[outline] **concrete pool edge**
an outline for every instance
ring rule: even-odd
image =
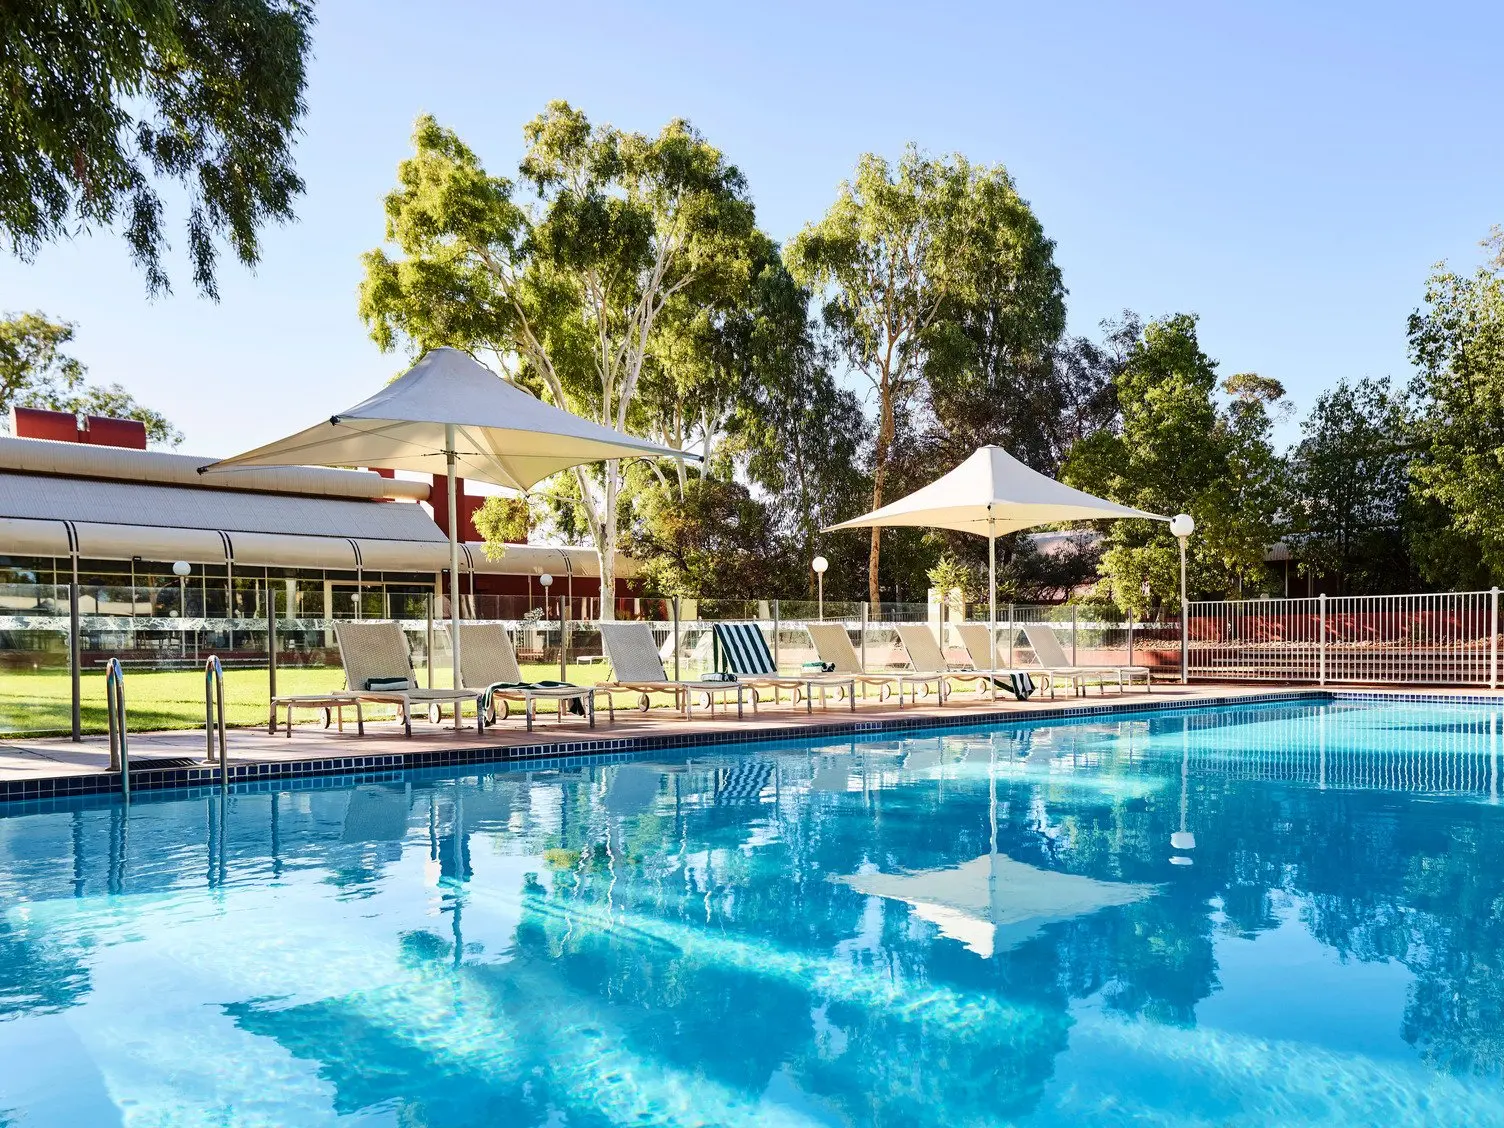
[[[742,721],[722,731],[661,732],[585,739],[459,748],[429,748],[360,755],[314,755],[307,758],[231,763],[229,788],[236,793],[259,791],[274,781],[311,777],[389,775],[425,768],[502,766],[523,763],[569,767],[609,762],[630,754],[710,746],[747,745],[839,737],[1093,718],[1296,701],[1402,701],[1438,704],[1504,705],[1504,694],[1293,687],[1260,691],[1212,693],[1204,696],[1085,702],[1020,710],[1013,708],[982,708],[964,713],[935,711],[910,716],[890,715],[798,725]],[[121,791],[119,772],[92,771],[17,779],[0,779],[0,805],[77,797],[118,795]],[[218,786],[217,767],[141,767],[131,770],[131,791],[161,791]]]

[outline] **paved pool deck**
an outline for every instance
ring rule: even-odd
[[[415,719],[411,738],[389,716],[367,719],[365,736],[357,735],[350,712],[344,732],[315,723],[295,725],[291,736],[250,727],[228,730],[227,751],[232,787],[294,776],[397,771],[418,767],[492,764],[555,758],[601,757],[653,750],[816,737],[838,739],[856,734],[1002,722],[1026,718],[1071,717],[1320,696],[1339,698],[1415,696],[1469,700],[1499,696],[1499,691],[1401,687],[1320,689],[1307,685],[1202,683],[1185,686],[1171,684],[1119,694],[990,701],[959,692],[942,707],[931,703],[904,706],[860,697],[854,713],[841,702],[807,713],[803,707],[765,705],[738,720],[735,709],[696,714],[690,721],[663,707],[644,712],[618,709],[613,724],[602,710],[593,729],[579,717],[557,722],[551,714],[540,714],[532,733],[516,715],[478,734],[471,719],[461,731]],[[110,771],[108,738],[93,735],[80,743],[58,738],[0,741],[0,801],[58,798],[120,791],[120,773]],[[204,730],[130,733],[132,791],[218,784],[219,768],[209,762]]]

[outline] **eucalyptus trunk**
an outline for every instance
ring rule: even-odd
[[[885,482],[887,465],[896,431],[892,399],[885,385],[882,393],[879,415],[879,427],[874,454],[874,478],[872,507],[875,511],[884,504]],[[880,527],[874,526],[871,530],[869,557],[869,599],[875,610],[880,603]]]

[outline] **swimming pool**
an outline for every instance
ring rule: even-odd
[[[606,765],[282,782],[259,793],[149,794],[125,810],[107,798],[10,809],[0,821],[0,1125],[108,1125],[1104,1124],[1504,1124],[1504,814],[1497,805],[1501,716],[1497,708],[1422,704],[1290,703],[724,749]]]

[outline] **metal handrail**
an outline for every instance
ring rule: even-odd
[[[217,724],[219,751],[220,782],[222,791],[228,787],[228,768],[224,705],[223,671],[220,659],[215,655],[210,655],[205,663],[206,739],[206,758],[212,764],[215,758],[215,729]]]
[[[130,796],[129,756],[124,689],[123,684],[124,674],[120,659],[111,657],[106,666],[106,698],[110,753],[109,769],[120,773],[123,800],[128,803]]]

